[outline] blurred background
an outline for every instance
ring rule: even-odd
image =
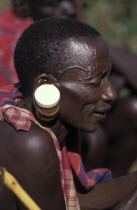
[[[135,0],[87,0],[83,0],[84,6],[84,11],[86,19],[86,22],[90,24],[99,30],[106,40],[110,42],[114,46],[123,48],[128,49],[137,54],[137,1]],[[0,0],[0,11],[4,11],[9,6],[10,2],[10,0]]]

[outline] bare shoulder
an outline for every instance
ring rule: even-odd
[[[61,208],[59,209],[64,209],[64,200],[61,183],[60,174],[60,169],[59,162],[53,140],[49,133],[38,126],[32,123],[31,128],[28,132],[26,131],[17,131],[13,126],[6,122],[0,122],[0,166],[6,167],[15,177],[23,187],[39,205],[42,209],[46,209],[48,207],[49,210],[56,209],[57,204]]]
[[[37,125],[33,123],[32,123],[31,127],[29,131],[25,131],[21,130],[17,131],[11,124],[5,121],[1,122],[0,123],[0,165],[10,168],[11,168],[12,162],[15,164],[18,159],[22,165],[26,166],[28,162],[28,165],[39,162],[41,164],[46,161],[48,163],[50,163],[51,167],[56,168],[59,164],[57,155],[53,140],[50,134],[45,130],[41,128]]]
[[[25,153],[26,156],[28,152],[32,156],[39,155],[40,152],[42,156],[42,154],[50,152],[50,153],[55,151],[55,146],[54,148],[53,140],[50,134],[46,130],[42,129],[38,126],[35,124],[33,122],[29,131],[25,131],[21,130],[17,131],[11,124],[5,121],[1,122],[0,123],[0,143],[1,147],[0,148],[3,149],[8,150],[10,147],[11,152],[18,152],[21,154]]]

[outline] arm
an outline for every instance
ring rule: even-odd
[[[8,133],[5,140],[6,144],[2,142],[4,147],[1,147],[0,152],[0,164],[6,167],[9,172],[12,173],[21,185],[32,198],[42,209],[46,209],[53,210],[58,206],[59,210],[64,210],[65,208],[64,200],[63,195],[60,178],[60,173],[58,160],[54,146],[53,141],[48,133],[37,126],[33,124],[29,132],[21,131],[17,132],[8,124]],[[18,203],[19,209],[22,209],[22,204]],[[7,125],[4,126],[7,128]]]
[[[127,209],[125,208],[128,204],[129,201],[133,198],[135,198],[132,202],[136,201],[137,196],[137,192],[132,198],[132,193],[131,193],[136,187],[137,183],[137,172],[126,176],[120,177],[104,183],[97,184],[97,186],[87,194],[78,194],[79,196],[80,205],[84,210],[89,209],[88,208],[92,210],[93,209],[103,210],[107,209],[122,210],[132,210],[130,209],[135,210],[131,208]],[[124,201],[124,205],[122,202],[122,208],[115,206],[123,200]],[[131,194],[131,196],[129,198],[129,200],[126,200],[126,196],[130,195],[130,192]]]
[[[123,75],[124,75],[128,83],[136,90],[137,90],[137,59],[137,55],[134,54],[128,51],[125,51],[121,49],[111,47],[110,45],[109,48],[109,49],[112,61],[112,64],[115,69]]]
[[[128,196],[127,195],[123,201],[122,201],[117,205],[116,206],[116,207],[112,209],[114,210],[132,210],[130,209],[135,210],[137,209],[137,189],[135,189],[134,191],[133,189],[133,193],[132,191]]]

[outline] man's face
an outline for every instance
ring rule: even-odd
[[[61,75],[59,82],[60,84],[61,99],[60,112],[60,116],[61,120],[65,122],[74,127],[82,129],[86,131],[94,131],[101,120],[102,121],[106,116],[106,112],[110,110],[110,102],[116,98],[116,94],[109,80],[109,76],[111,68],[111,63],[107,47],[101,36],[93,39],[87,38],[71,39],[68,41],[69,51],[68,55],[67,60],[64,65],[65,73]]]
[[[65,17],[76,18],[76,13],[74,4],[71,1],[67,0],[62,0],[61,2],[53,4],[47,3],[47,0],[29,0],[29,6],[31,13],[31,15],[34,20],[38,20],[50,17]]]

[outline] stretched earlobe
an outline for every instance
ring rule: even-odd
[[[54,84],[43,84],[36,88],[36,89],[34,93],[33,100],[34,105],[36,109],[36,113],[38,118],[41,120],[46,121],[51,121],[55,119],[59,111],[60,93],[57,87],[54,86]]]

